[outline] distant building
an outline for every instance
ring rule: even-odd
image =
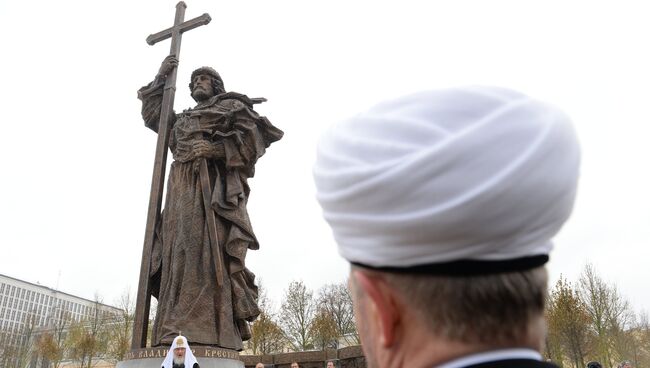
[[[98,314],[101,318],[118,314],[120,310],[114,307],[65,293],[51,288],[17,279],[0,274],[0,348],[20,347],[30,343],[28,340],[35,331],[53,328],[63,321],[70,322],[77,322],[89,319],[95,316],[95,309],[99,309]]]

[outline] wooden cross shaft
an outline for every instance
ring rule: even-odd
[[[131,349],[137,349],[146,347],[148,325],[152,287],[149,280],[150,276],[151,257],[155,236],[155,230],[160,218],[169,138],[174,114],[173,108],[176,83],[177,68],[173,68],[166,77],[159,123],[155,157],[143,250],[134,321]],[[184,32],[209,23],[211,19],[207,13],[184,23],[186,5],[182,0],[176,6],[174,26],[158,33],[150,35],[147,39],[147,43],[151,45],[171,37],[170,55],[174,55],[178,60],[180,52],[181,37]]]

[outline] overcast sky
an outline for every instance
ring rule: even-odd
[[[311,288],[345,280],[349,267],[337,254],[334,241],[315,200],[311,172],[317,138],[327,126],[385,99],[424,89],[471,84],[498,85],[513,88],[561,107],[574,119],[583,148],[583,165],[575,213],[556,239],[549,268],[554,281],[561,273],[574,282],[587,261],[593,264],[604,279],[616,284],[637,309],[650,310],[650,266],[650,176],[647,169],[650,156],[650,14],[640,1],[325,1],[243,1],[187,0],[186,20],[208,12],[214,21],[183,36],[176,101],[176,111],[193,106],[187,87],[190,71],[207,64],[220,71],[227,89],[269,100],[255,108],[285,132],[285,138],[272,145],[257,166],[248,209],[262,249],[249,253],[248,264],[278,304],[290,280],[302,279]],[[96,292],[110,305],[129,286],[133,295],[137,288],[156,137],[141,121],[137,89],[151,80],[169,49],[169,40],[149,47],[144,38],[172,25],[176,1],[4,1],[0,3],[0,29],[3,50],[0,57],[1,136],[0,155],[0,274],[59,288],[63,291],[91,299]]]

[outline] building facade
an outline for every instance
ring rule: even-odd
[[[110,315],[117,315],[120,310],[114,307],[69,294],[41,285],[28,282],[0,274],[0,347],[7,349],[12,348],[17,349],[27,344],[31,344],[30,340],[40,331],[52,329],[75,322],[82,322],[99,316],[103,321]]]

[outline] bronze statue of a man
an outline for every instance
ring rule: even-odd
[[[247,249],[258,249],[259,245],[253,232],[246,207],[249,191],[247,180],[253,176],[255,164],[272,142],[281,139],[283,132],[271,124],[269,120],[254,111],[253,104],[262,101],[251,99],[244,95],[225,91],[223,81],[217,72],[209,67],[202,67],[192,73],[190,85],[191,94],[198,105],[174,116],[169,144],[173,157],[167,184],[166,200],[161,222],[157,225],[150,270],[152,295],[159,300],[152,335],[152,345],[170,345],[181,330],[191,343],[242,350],[242,341],[250,338],[249,324],[260,314],[257,304],[257,288],[254,283],[254,274],[244,266]],[[146,126],[157,132],[159,122],[165,78],[179,62],[174,56],[168,56],[163,62],[154,81],[139,90],[138,95],[142,102],[142,115]],[[211,193],[210,208],[206,211],[199,167],[202,160],[206,161]],[[216,255],[208,230],[208,216],[216,218],[219,251]],[[222,257],[222,268],[214,264],[217,256]],[[221,272],[222,282],[217,283],[217,272]]]

